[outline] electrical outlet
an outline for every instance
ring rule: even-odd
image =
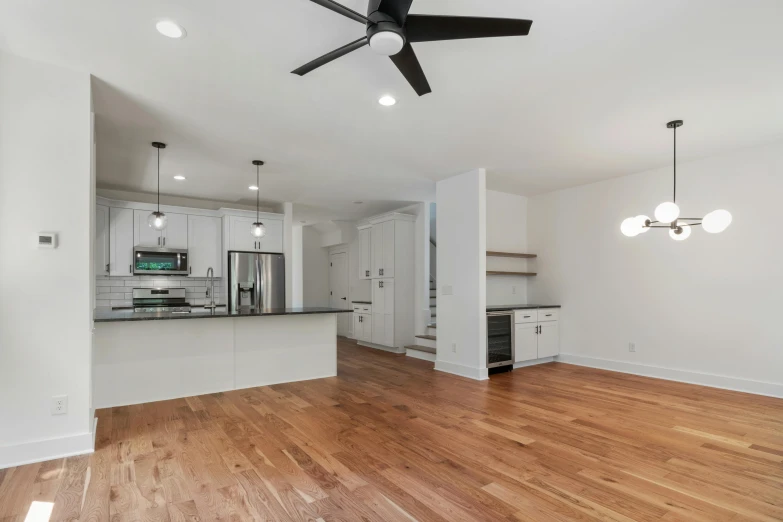
[[[51,415],[60,415],[67,414],[67,405],[68,399],[66,394],[61,396],[53,396],[51,406]]]
[[[452,343],[452,352],[455,353],[457,352],[457,345],[456,343]]]
[[[636,352],[636,343],[632,342],[629,342],[628,348],[629,352]]]

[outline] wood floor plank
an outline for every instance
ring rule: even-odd
[[[32,501],[54,502],[52,521],[172,522],[245,521],[457,521],[461,520],[726,522],[783,520],[783,400],[556,363],[523,368],[480,382],[433,371],[432,363],[369,349],[339,339],[337,377],[99,410],[95,454],[0,470],[0,522],[23,522]]]

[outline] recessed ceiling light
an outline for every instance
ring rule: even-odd
[[[363,204],[363,202],[361,201],[354,201],[353,203],[357,205]]]
[[[178,181],[182,181],[186,180],[185,176],[180,175],[176,175],[175,177],[174,175],[174,179]]]
[[[393,97],[389,95],[383,95],[377,102],[383,106],[392,106],[396,104],[397,100]]]
[[[259,187],[254,185],[252,185],[248,187],[250,190],[255,191],[259,190]]]
[[[176,39],[182,38],[186,36],[186,32],[185,29],[176,23],[170,20],[162,20],[157,23],[156,27],[159,32],[165,36]]]

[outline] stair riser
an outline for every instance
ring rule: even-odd
[[[424,352],[416,351],[418,350],[407,349],[406,354],[407,356],[428,361],[435,362],[437,355]]]
[[[420,338],[416,338],[416,344],[423,346],[434,348],[436,348],[436,342],[437,341],[428,339]]]
[[[435,328],[428,327],[427,330],[427,334],[430,335],[436,336],[437,334],[437,329]]]

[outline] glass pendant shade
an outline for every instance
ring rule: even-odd
[[[645,233],[649,231],[649,227],[646,226],[647,221],[651,221],[649,217],[644,215],[637,215],[634,219],[639,230],[638,234],[639,233]]]
[[[640,233],[641,229],[638,224],[637,218],[626,218],[621,225],[621,231],[625,236],[630,237],[634,237]]]
[[[266,229],[263,223],[259,222],[251,224],[251,235],[257,238],[263,237],[266,233]]]
[[[703,218],[702,223],[703,228],[706,232],[715,234],[723,231],[732,223],[732,216],[727,210],[720,209],[709,213]]]
[[[669,230],[669,234],[671,238],[678,241],[682,241],[686,239],[690,236],[691,232],[691,226],[682,226],[677,229],[673,229]],[[680,230],[682,231],[678,234],[676,230]]]
[[[152,228],[156,230],[161,231],[166,228],[167,221],[167,217],[163,212],[155,211],[149,215],[148,220],[148,225]]]
[[[656,220],[662,223],[671,223],[678,219],[680,212],[679,206],[672,202],[664,202],[657,206],[654,213]]]

